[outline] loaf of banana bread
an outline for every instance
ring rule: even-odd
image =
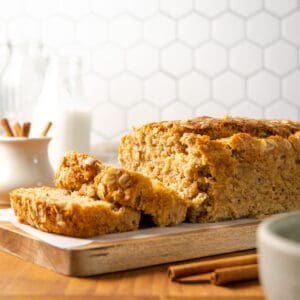
[[[128,207],[122,207],[116,204],[94,199],[89,197],[80,195],[76,192],[72,192],[64,189],[45,187],[39,187],[37,188],[22,188],[14,190],[10,193],[11,204],[15,214],[21,223],[26,223],[44,231],[59,234],[76,237],[89,237],[108,233],[128,231],[138,229],[140,218],[140,212]]]
[[[177,192],[164,186],[157,180],[152,180],[140,173],[104,164],[91,155],[72,151],[66,153],[61,160],[60,164],[55,175],[55,186],[70,190],[76,190],[80,194],[119,204],[126,207],[130,207],[151,216],[152,220],[156,225],[160,226],[173,225],[185,221],[188,204]]]
[[[159,180],[166,186],[178,191],[189,203],[188,214],[189,220],[193,222],[207,222],[248,217],[261,217],[276,213],[300,209],[300,122],[295,122],[284,120],[260,120],[230,117],[219,118],[199,117],[191,120],[166,121],[142,125],[123,137],[120,142],[119,151],[119,160],[123,168],[143,173],[145,175]]]

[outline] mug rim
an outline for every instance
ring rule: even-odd
[[[17,142],[28,141],[37,141],[46,140],[50,140],[53,138],[49,136],[43,137],[14,137],[0,136],[0,142],[5,141],[12,142],[19,141]]]
[[[292,216],[299,216],[299,220],[300,218],[300,210],[292,212],[284,213],[272,216],[266,219],[260,223],[257,230],[258,242],[258,248],[261,243],[266,244],[283,252],[287,252],[300,257],[300,243],[289,238],[283,236],[275,232],[271,228],[275,223],[282,222]],[[300,225],[300,220],[299,222]]]

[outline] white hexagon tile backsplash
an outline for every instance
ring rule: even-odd
[[[279,118],[300,119],[300,0],[85,0],[0,0],[0,70],[5,62],[4,48],[8,39],[19,41],[41,41],[56,54],[63,55],[79,55],[82,60],[82,73],[85,90],[84,98],[93,108],[93,129],[92,142],[115,140],[134,126],[147,122],[169,119],[190,118],[199,115],[220,116],[226,114],[263,118]]]

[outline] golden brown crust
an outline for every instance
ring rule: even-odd
[[[82,196],[75,192],[71,192],[63,189],[44,187],[38,188],[23,188],[15,190],[10,193],[11,204],[14,211],[20,222],[26,223],[44,231],[75,237],[89,237],[108,233],[128,231],[138,229],[140,218],[140,213],[130,208],[121,207],[104,201],[96,201],[88,197]]]
[[[180,133],[193,133],[201,135],[207,135],[212,139],[216,139],[229,137],[236,133],[247,133],[255,137],[260,137],[262,138],[274,135],[278,135],[283,137],[287,137],[292,134],[300,130],[300,122],[293,122],[289,120],[276,120],[252,119],[226,116],[222,118],[215,118],[203,116],[204,117],[199,117],[189,120],[163,121],[162,122],[145,124],[143,127],[144,132],[150,131],[154,129],[159,131],[168,130],[171,132]]]
[[[76,190],[81,194],[122,205],[133,208],[151,216],[155,224],[161,226],[171,225],[180,223],[185,220],[188,204],[178,193],[171,189],[164,187],[161,183],[156,180],[151,180],[142,174],[120,168],[116,168],[109,165],[103,164],[99,160],[94,160],[93,165],[89,169],[90,173],[97,176],[83,176],[85,173],[85,167],[77,163],[82,155],[72,150],[72,152],[66,153],[58,170],[55,177],[55,185],[63,188]],[[80,180],[78,185],[77,178],[86,178],[90,178],[86,181]],[[84,160],[88,159],[89,155],[84,155]],[[91,155],[91,160],[94,159]]]
[[[140,172],[150,177],[158,179],[166,186],[178,191],[190,204],[188,211],[188,218],[193,222],[215,221],[245,217],[257,217],[300,208],[300,134],[300,122],[256,120],[229,117],[221,119],[203,117],[187,121],[162,122],[143,125],[121,139],[119,151],[119,160],[124,168]]]

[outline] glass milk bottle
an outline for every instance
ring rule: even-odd
[[[91,112],[83,99],[83,91],[81,83],[81,61],[77,58],[60,58],[52,55],[49,59],[44,85],[40,97],[39,102],[34,112],[32,121],[33,125],[33,132],[38,136],[48,120],[53,123],[49,133],[52,138],[49,148],[49,156],[52,167],[56,170],[62,156],[68,151],[75,150],[79,152],[89,152],[90,147]]]
[[[14,43],[8,42],[7,47],[9,53],[5,68],[3,70],[0,76],[0,117],[7,117],[11,123],[27,121],[31,118],[32,106],[36,104],[37,98],[40,92],[44,73],[43,46],[39,43],[27,44],[29,43]]]

